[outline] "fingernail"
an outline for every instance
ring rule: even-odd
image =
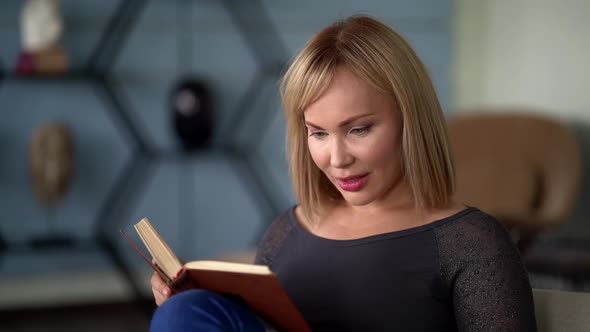
[[[161,292],[163,295],[168,296],[170,292],[170,290],[169,289],[165,287],[165,288],[162,289]]]

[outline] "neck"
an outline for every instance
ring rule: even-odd
[[[363,206],[354,206],[344,202],[342,204],[354,214],[360,216],[373,216],[381,214],[415,210],[415,199],[409,183],[402,175],[381,198]]]

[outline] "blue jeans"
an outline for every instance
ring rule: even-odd
[[[204,290],[193,289],[176,294],[164,302],[155,312],[151,322],[150,331],[155,332],[182,331],[208,331],[215,332],[219,331],[252,332],[265,332],[265,327],[261,320],[243,303],[239,299]]]

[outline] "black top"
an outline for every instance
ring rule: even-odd
[[[351,240],[332,240],[316,236],[304,229],[298,222],[293,207],[275,220],[261,240],[255,263],[268,265],[275,272],[287,291],[314,331],[536,331],[532,290],[519,254],[507,232],[495,218],[475,208],[468,208],[449,217],[418,227]]]

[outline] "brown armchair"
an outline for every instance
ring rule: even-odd
[[[581,175],[581,156],[579,144],[571,128],[560,121],[544,116],[522,113],[479,113],[458,114],[448,118],[448,128],[451,147],[456,167],[457,179],[456,199],[466,204],[475,206],[495,216],[509,228],[519,234],[519,246],[523,249],[527,247],[535,233],[544,231],[565,222],[572,212],[580,189]]]
[[[554,288],[565,290],[587,290],[590,279],[590,246],[586,240],[589,233],[585,198],[590,187],[590,179],[583,174],[583,151],[590,151],[590,132],[585,125],[567,123],[545,116],[522,113],[471,113],[454,115],[448,118],[448,127],[451,147],[456,166],[457,180],[456,198],[468,205],[476,206],[495,216],[510,229],[515,238],[531,277],[533,287]]]

